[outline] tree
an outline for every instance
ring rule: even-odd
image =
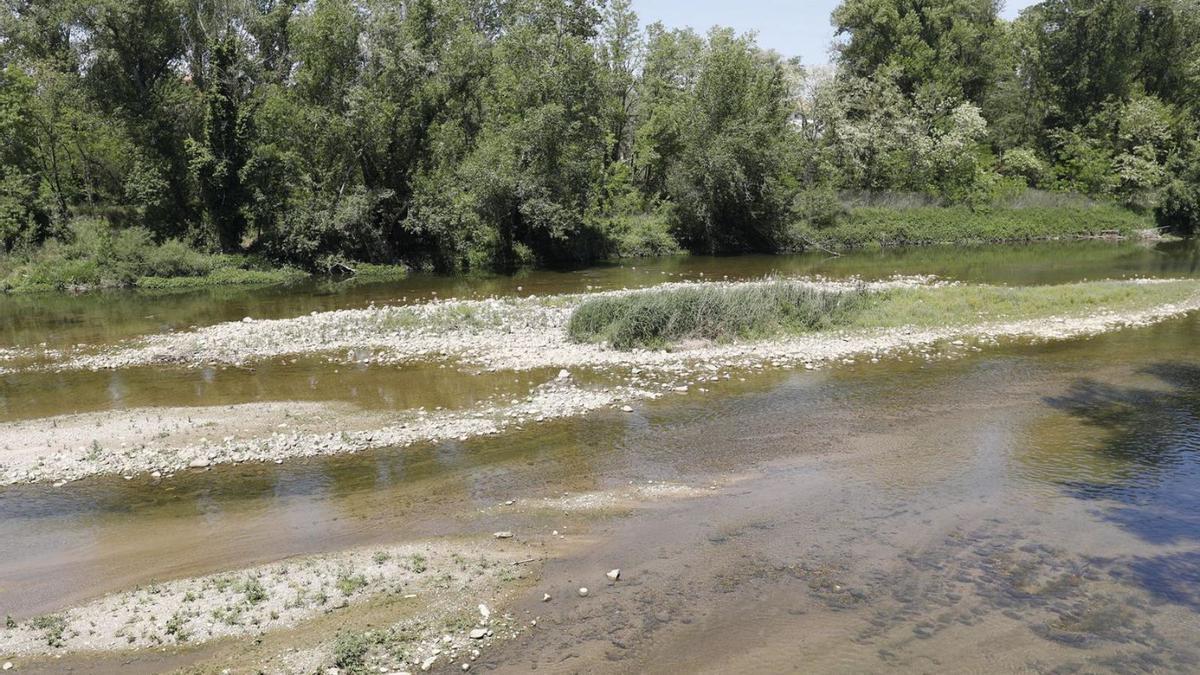
[[[613,0],[605,10],[598,57],[603,65],[602,79],[605,87],[604,114],[610,149],[608,156],[609,164],[631,159],[632,149],[632,121],[635,102],[637,71],[641,63],[641,42],[637,16],[631,9],[631,0]]]
[[[1133,0],[1046,0],[1022,13],[1021,21],[1030,22],[1038,63],[1036,78],[1031,83],[1033,90],[1049,104],[1047,125],[1051,127],[1069,127],[1084,124],[1105,100],[1127,98],[1135,79],[1137,63],[1137,11]]]
[[[783,184],[791,110],[782,65],[777,55],[760,52],[748,36],[737,36],[729,29],[713,30],[704,51],[695,87],[684,108],[681,135],[683,150],[668,173],[668,193],[676,206],[678,236],[687,247],[708,252],[747,250],[772,250],[779,245],[789,192]]]
[[[892,79],[906,95],[915,95],[920,89],[933,89],[937,96],[982,102],[994,86],[1002,48],[1002,26],[999,18],[1000,0],[847,0],[834,11],[832,19],[838,35],[846,38],[838,47],[839,61],[849,74],[859,78],[881,75]]]
[[[233,27],[228,27],[213,50],[205,75],[207,89],[204,93],[205,113],[202,132],[199,139],[189,139],[188,148],[191,159],[191,170],[198,183],[206,220],[213,229],[221,250],[227,252],[240,250],[246,227],[246,210],[250,196],[243,180],[243,172],[251,157],[254,140],[253,106],[250,102],[250,83],[239,51],[239,42]]]
[[[592,211],[602,178],[607,150],[601,119],[602,99],[599,85],[599,70],[592,43],[600,22],[600,12],[591,0],[522,0],[513,4],[505,18],[505,29],[495,45],[495,58],[484,101],[487,116],[476,150],[466,164],[464,175],[474,199],[478,216],[496,227],[495,260],[504,269],[540,257],[542,261],[585,259],[594,247],[585,216]]]
[[[42,182],[35,166],[35,144],[30,132],[33,127],[31,113],[34,85],[33,80],[12,65],[0,71],[0,250],[7,251],[22,243],[35,243],[43,237],[50,221],[50,208],[41,192]]]

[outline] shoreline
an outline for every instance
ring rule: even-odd
[[[1167,234],[1155,227],[1135,227],[1130,225],[1096,230],[1088,229],[1073,233],[1047,231],[1042,234],[999,237],[968,233],[949,238],[938,236],[897,239],[881,229],[866,239],[847,234],[854,225],[834,227],[824,238],[820,230],[809,232],[810,244],[796,251],[778,250],[774,255],[832,252],[838,254],[869,250],[889,250],[1000,245],[1034,245],[1058,242],[1127,241],[1153,243],[1181,240],[1178,236]],[[198,276],[140,277],[131,285],[76,284],[60,287],[42,285],[20,286],[0,286],[0,296],[31,296],[57,294],[76,296],[115,291],[154,294],[195,291],[219,288],[266,288],[309,280],[336,280],[336,275],[302,271],[283,262],[265,269],[239,270],[240,274],[210,274]],[[358,272],[345,280],[363,283],[400,280],[410,275],[412,270],[404,264],[360,264]],[[688,254],[683,250],[661,255],[622,255],[594,260],[590,264],[616,263],[623,260],[668,258]],[[460,278],[472,275],[472,272],[447,274],[448,278]],[[949,214],[958,207],[937,207]],[[1001,209],[1001,213],[1020,212],[1020,209]],[[860,207],[869,212],[874,207]],[[537,265],[531,269],[548,269]],[[897,211],[900,220],[904,211]]]

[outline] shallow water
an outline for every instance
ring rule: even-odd
[[[1011,344],[948,359],[893,358],[808,372],[760,371],[644,406],[634,414],[603,412],[490,437],[339,458],[217,468],[168,480],[95,478],[57,489],[46,485],[0,487],[0,612],[22,619],[138,584],[229,569],[296,555],[445,535],[480,535],[507,528],[536,539],[558,529],[570,538],[572,553],[547,563],[539,589],[512,611],[540,617],[539,629],[485,654],[482,665],[506,671],[929,672],[1196,672],[1200,664],[1200,319],[1195,315],[1156,326],[1052,344]],[[50,308],[7,334],[13,345],[53,325],[59,341],[105,340],[243,315],[282,316],[409,297],[576,290],[657,282],[667,275],[753,277],[772,272],[874,277],[920,273],[995,283],[1048,283],[1100,277],[1197,275],[1195,248],[1096,244],[820,257],[683,259],[567,273],[532,273],[523,278],[456,281],[423,278],[377,287],[261,291],[214,302],[194,296],[130,300],[151,305],[137,311],[95,296],[62,300],[71,319],[55,325]],[[493,392],[509,396],[551,375],[468,377],[443,368],[342,368],[305,361],[210,373],[173,369],[17,377],[4,381],[3,419],[146,405],[201,405],[249,400],[339,400],[388,411],[421,405],[463,406]],[[535,507],[542,498],[644,485],[653,480],[713,488],[702,497],[591,514]],[[622,582],[606,585],[603,572],[622,567]],[[572,597],[579,584],[594,588],[586,601]],[[543,586],[557,601],[540,603]]]
[[[528,270],[514,276],[443,277],[419,273],[400,281],[372,283],[313,281],[263,288],[219,288],[166,294],[120,291],[79,295],[47,294],[0,296],[0,347],[63,348],[79,344],[104,344],[139,335],[239,320],[247,316],[263,319],[294,317],[313,311],[367,307],[372,304],[403,304],[450,298],[552,294],[639,287],[680,279],[751,279],[771,275],[821,275],[837,278],[856,276],[871,280],[899,274],[930,274],[950,279],[984,283],[1031,285],[1106,278],[1195,276],[1200,273],[1200,247],[1182,241],[1154,245],[1092,241],[1030,246],[992,246],[967,249],[945,247],[857,252],[834,258],[824,254],[721,257],[685,256],[640,260],[570,271]]]

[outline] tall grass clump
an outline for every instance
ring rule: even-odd
[[[577,342],[606,342],[619,349],[660,346],[688,339],[715,340],[747,339],[827,329],[848,323],[853,315],[867,304],[868,292],[864,289],[837,291],[820,290],[806,284],[780,281],[733,286],[709,285],[632,293],[628,295],[601,297],[587,300],[573,312],[568,327],[568,335]]]

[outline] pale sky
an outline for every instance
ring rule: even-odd
[[[715,24],[729,26],[741,32],[756,30],[760,46],[773,49],[786,56],[800,55],[804,64],[814,65],[826,63],[830,60],[828,53],[834,34],[828,18],[840,0],[633,0],[633,5],[643,26],[659,20],[669,27],[691,27],[702,33]],[[1009,18],[1015,17],[1021,8],[1034,4],[1036,0],[1008,0],[1004,15]]]

